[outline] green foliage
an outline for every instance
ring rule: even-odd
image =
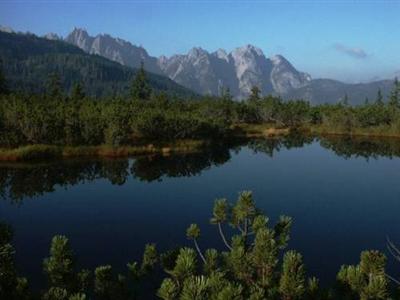
[[[146,72],[145,72],[143,63],[142,61],[141,66],[136,75],[134,81],[133,79],[131,90],[131,96],[133,100],[149,100],[152,92],[148,82]]]
[[[50,286],[55,287],[61,288],[67,290],[71,289],[70,285],[73,280],[74,274],[74,264],[72,252],[70,248],[68,239],[64,236],[55,236],[52,240],[51,244],[50,253],[50,257],[45,259],[43,264],[45,272],[48,277],[49,282]]]
[[[129,82],[137,75],[138,70],[127,67],[97,55],[90,55],[77,47],[61,41],[50,40],[31,35],[0,32],[0,57],[3,61],[2,69],[7,82],[8,89],[18,92],[31,93],[44,93],[47,89],[46,83],[50,74],[57,73],[60,77],[61,88],[67,94],[71,93],[75,83],[79,81],[88,96],[97,97],[109,97],[117,95],[129,96]],[[149,73],[147,76],[150,88],[156,92],[164,92],[171,96],[195,97],[194,93],[163,76]]]
[[[89,284],[91,272],[88,270],[81,270],[80,272],[76,272],[74,267],[75,261],[69,244],[69,240],[64,236],[55,236],[52,240],[50,250],[50,256],[44,260],[43,265],[44,271],[47,276],[49,288],[45,293],[43,297],[45,299],[67,299],[74,298],[81,299],[89,288],[90,284]]]
[[[256,101],[261,99],[261,91],[257,86],[253,86],[251,89],[251,92],[249,97],[249,101]]]
[[[30,295],[28,289],[28,281],[24,278],[18,277],[15,264],[15,250],[11,243],[13,235],[11,228],[6,224],[0,222],[0,299],[7,299],[14,300],[27,299]]]
[[[360,298],[362,300],[370,300],[387,299],[388,293],[388,284],[385,273],[386,256],[378,251],[365,251],[361,253],[361,259],[359,265],[355,266],[342,266],[338,274],[337,279],[344,291],[344,293],[349,293]]]
[[[113,277],[112,271],[112,267],[109,265],[105,265],[107,266],[100,266],[96,268],[94,273],[95,275],[94,287],[94,291],[96,295],[99,299],[111,299],[113,292],[112,290],[115,288],[115,280]]]
[[[147,274],[152,270],[154,269],[158,261],[158,255],[155,244],[146,244],[144,252],[141,266],[141,270],[142,274]]]
[[[200,237],[200,229],[197,224],[191,224],[187,230],[186,234],[189,239],[196,239]]]
[[[287,217],[282,217],[274,228],[268,227],[268,218],[257,209],[251,191],[240,192],[235,204],[231,206],[226,199],[219,199],[215,201],[211,223],[217,225],[228,251],[220,252],[214,249],[207,249],[203,257],[197,242],[200,237],[200,228],[195,224],[190,225],[187,231],[187,236],[194,241],[198,253],[202,260],[198,261],[193,250],[186,248],[182,249],[176,260],[173,270],[165,270],[171,277],[164,280],[158,294],[163,299],[171,299],[175,297],[181,299],[277,299],[282,295],[283,299],[300,299],[306,291],[304,269],[300,255],[294,252],[286,252],[281,273],[279,269],[279,258],[287,243],[291,219]],[[239,233],[232,236],[232,240],[229,244],[222,229],[222,224],[231,224]]]
[[[6,79],[3,73],[3,64],[1,59],[0,62],[0,95],[8,94],[9,92],[9,90]]]
[[[100,100],[87,97],[80,88],[81,84],[76,84],[73,93],[67,99],[59,89],[58,77],[51,76],[53,84],[48,96],[12,94],[0,96],[0,146],[14,147],[32,144],[63,145],[71,146],[84,145],[100,145],[119,146],[136,144],[170,142],[185,139],[204,139],[218,141],[222,138],[236,137],[233,128],[241,123],[267,125],[273,128],[288,128],[294,131],[314,130],[318,133],[335,133],[352,135],[363,134],[399,136],[400,132],[400,106],[396,105],[392,93],[392,100],[387,104],[382,103],[366,104],[355,107],[340,104],[332,105],[310,106],[308,102],[300,101],[290,101],[284,102],[279,98],[269,96],[255,101],[237,102],[221,98],[213,98],[205,97],[201,100],[178,100],[164,94],[157,95],[148,101],[129,100],[118,97]],[[398,91],[400,84],[396,83],[393,89]]]
[[[200,228],[195,224],[190,224],[186,235],[195,242],[198,253],[202,259],[198,261],[196,251],[190,248],[177,248],[166,252],[159,256],[154,244],[146,245],[141,263],[133,262],[128,264],[128,277],[114,273],[110,265],[96,267],[94,274],[94,280],[91,285],[90,270],[75,271],[73,257],[67,237],[55,236],[52,241],[49,258],[44,260],[44,270],[48,277],[48,287],[42,295],[43,300],[86,300],[89,296],[99,300],[148,299],[154,291],[158,297],[165,300],[181,299],[186,300],[198,299],[203,300],[246,300],[332,300],[336,299],[357,300],[382,300],[392,299],[385,271],[386,257],[378,251],[364,251],[361,255],[360,263],[355,266],[342,266],[337,276],[337,285],[328,290],[321,288],[317,278],[312,277],[307,280],[302,255],[295,251],[286,251],[292,219],[282,216],[274,227],[270,227],[268,218],[257,209],[251,191],[240,192],[235,205],[229,205],[226,199],[216,199],[211,222],[219,227],[220,234],[223,224],[231,224],[235,230],[225,252],[207,248],[203,256],[197,244],[200,234]],[[26,279],[18,277],[14,265],[14,250],[11,244],[12,232],[8,226],[0,223],[0,299],[36,299],[36,297],[30,298]],[[160,264],[168,276],[161,278],[156,292],[151,283],[150,276]]]
[[[158,297],[165,300],[175,300],[177,296],[178,292],[178,288],[173,280],[169,278],[167,278],[163,280],[163,281],[160,288],[157,293]]]
[[[391,106],[393,108],[399,108],[400,104],[400,84],[397,77],[396,76],[393,86],[389,99],[389,106]]]
[[[384,104],[383,99],[382,93],[380,89],[379,89],[377,93],[376,102],[377,105],[382,105]]]
[[[300,299],[303,295],[305,291],[305,273],[301,255],[294,251],[290,251],[285,254],[283,261],[283,268],[280,283],[279,289],[284,299],[289,300]]]
[[[83,100],[86,96],[86,95],[84,91],[83,86],[78,82],[73,84],[71,94],[71,99],[76,100]]]
[[[222,87],[220,93],[220,98],[224,101],[232,101],[233,98],[231,94],[230,89],[229,87]]]
[[[210,220],[212,224],[216,224],[225,222],[227,220],[228,216],[227,214],[228,214],[229,205],[228,204],[227,199],[223,198],[224,199],[216,199],[215,202],[213,210],[213,218]]]
[[[47,95],[49,99],[58,99],[58,100],[62,99],[63,96],[61,79],[60,78],[59,74],[55,73],[51,73],[48,79],[47,86]]]

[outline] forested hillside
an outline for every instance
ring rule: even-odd
[[[65,91],[70,91],[74,83],[79,82],[88,95],[99,97],[119,95],[128,95],[130,84],[138,70],[118,64],[100,56],[87,54],[79,48],[61,41],[50,40],[27,34],[20,34],[0,32],[0,58],[2,62],[2,68],[11,89],[15,91],[22,91],[32,93],[40,93],[45,91],[49,76],[55,73],[60,77],[62,86]],[[156,74],[148,73],[149,83],[155,93],[163,91],[171,95],[192,96],[192,92],[167,78]]]

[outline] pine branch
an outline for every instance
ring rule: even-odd
[[[219,232],[224,243],[226,247],[230,250],[232,250],[232,248],[227,241],[222,229],[221,223],[219,221],[218,224]]]
[[[194,241],[195,246],[197,251],[203,262],[204,263],[206,263],[205,257],[203,255],[197,242],[197,239],[193,239]]]

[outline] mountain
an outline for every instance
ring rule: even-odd
[[[49,40],[62,40],[62,37],[54,33],[50,33],[52,32],[46,34],[42,37]]]
[[[157,59],[148,55],[147,51],[144,48],[135,46],[128,42],[118,38],[114,38],[107,34],[100,34],[94,37],[90,36],[85,29],[75,28],[65,39],[65,41],[78,47],[91,54],[96,54],[130,67],[136,68],[140,67],[141,62],[143,62],[147,71],[158,74],[162,74],[162,72],[158,66]]]
[[[233,74],[233,69],[229,62],[220,58],[216,55],[211,54],[201,48],[192,48],[187,55],[175,55],[169,58],[163,57],[159,58],[159,65],[164,74],[176,82],[190,89],[202,94],[218,95],[222,87],[226,86],[230,87],[233,94],[237,92],[236,90],[237,80]]]
[[[63,87],[67,92],[75,82],[80,82],[89,95],[98,96],[109,96],[117,94],[128,94],[130,84],[138,70],[120,64],[98,55],[89,54],[77,47],[59,40],[52,35],[48,35],[44,39],[31,34],[11,33],[0,31],[0,57],[4,74],[10,86],[14,90],[34,92],[43,92],[50,73],[59,73]],[[164,76],[148,73],[149,83],[155,91],[163,91],[173,95],[188,96],[194,95],[192,92]]]
[[[159,74],[164,74],[176,82],[192,90],[202,94],[218,95],[222,88],[229,88],[234,98],[243,98],[249,95],[252,86],[257,85],[264,94],[277,93],[284,93],[291,89],[300,87],[306,84],[310,79],[309,75],[299,72],[282,56],[276,56],[271,59],[266,58],[262,50],[251,45],[240,47],[228,54],[225,50],[221,49],[211,53],[199,47],[192,48],[186,55],[174,55],[169,58],[162,56],[158,58],[150,56],[144,48],[136,46],[124,40],[105,34],[101,34],[94,37],[89,35],[87,30],[76,28],[65,38],[65,41],[79,47],[86,52],[103,56],[127,66],[138,67],[142,61],[146,70]]]
[[[229,53],[221,48],[211,53],[199,47],[192,48],[187,54],[174,55],[170,57],[162,56],[158,58],[149,55],[143,47],[136,46],[129,42],[104,34],[90,36],[86,30],[76,28],[63,40],[90,54],[101,56],[125,66],[136,68],[143,62],[146,70],[150,72],[168,77],[178,84],[200,94],[220,95],[222,89],[228,88],[235,99],[245,99],[253,86],[259,87],[264,95],[272,94],[280,96],[284,99],[304,99],[309,101],[313,104],[322,103],[336,103],[342,100],[346,94],[352,104],[363,103],[367,97],[372,100],[376,98],[377,91],[381,89],[383,96],[388,95],[392,86],[392,82],[388,80],[378,80],[368,83],[350,84],[328,79],[312,79],[310,75],[299,71],[282,55],[277,55],[267,58],[261,49],[251,45],[246,45],[235,49]],[[54,34],[46,34],[45,39],[53,41],[58,41],[62,38]],[[10,27],[0,27],[0,31],[14,32]]]
[[[378,90],[381,90],[384,99],[387,99],[393,86],[393,80],[384,80],[367,83],[351,84],[347,84],[339,81],[328,79],[314,79],[308,84],[302,87],[292,90],[285,94],[285,98],[290,99],[308,99],[312,104],[335,103],[343,100],[346,94],[351,104],[355,105],[364,104],[367,97],[370,102],[376,101]]]

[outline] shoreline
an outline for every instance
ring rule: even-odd
[[[0,149],[0,161],[17,162],[22,162],[36,160],[58,159],[84,157],[96,157],[113,158],[134,156],[155,154],[167,156],[169,155],[176,154],[193,153],[200,152],[209,145],[209,141],[193,140],[185,140],[183,141],[177,141],[173,143],[161,145],[155,145],[150,143],[145,145],[117,146],[102,145],[96,146],[68,146],[46,145],[40,144],[21,146],[21,147],[6,149]]]
[[[173,142],[149,143],[137,145],[109,146],[111,145],[85,146],[68,146],[37,144],[20,146],[15,148],[0,148],[0,161],[7,162],[22,162],[38,160],[73,158],[83,157],[112,158],[127,157],[143,155],[161,155],[166,156],[174,154],[182,154],[197,153],[203,151],[212,145],[222,141],[202,140],[178,140]],[[263,139],[284,137],[294,132],[318,138],[329,137],[335,137],[339,138],[348,137],[352,139],[363,139],[367,138],[376,139],[385,139],[396,140],[400,139],[400,134],[395,134],[389,131],[387,134],[377,133],[373,130],[368,132],[357,131],[353,132],[348,132],[333,130],[327,130],[316,126],[293,128],[285,127],[281,128],[275,127],[270,124],[239,124],[232,127],[232,133],[225,139],[229,140],[242,139]]]

